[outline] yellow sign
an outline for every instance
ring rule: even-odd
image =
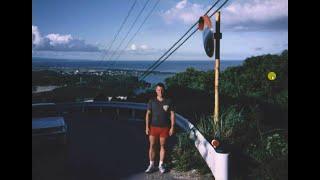
[[[274,72],[269,72],[268,75],[267,75],[269,80],[271,80],[271,81],[276,79],[276,73]]]

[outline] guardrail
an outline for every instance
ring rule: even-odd
[[[195,146],[207,164],[216,180],[228,180],[228,165],[229,153],[220,153],[216,152],[212,145],[208,142],[198,129],[184,117],[177,113],[176,114],[176,124],[185,131],[189,133],[189,138],[193,140]],[[100,108],[101,111],[103,107],[104,108],[116,108],[118,114],[121,108],[130,109],[132,110],[132,116],[135,117],[135,110],[146,110],[147,106],[145,103],[123,102],[107,102],[103,101],[103,102],[96,101],[94,102],[86,102],[66,103],[56,104],[46,103],[43,105],[56,105],[60,110],[64,109],[68,107],[79,108],[84,111],[88,108]],[[43,104],[32,104],[33,107],[37,106],[41,106]]]

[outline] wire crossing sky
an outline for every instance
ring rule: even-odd
[[[116,40],[119,34],[127,20],[136,4],[137,0],[135,0],[131,7],[130,8],[130,9],[127,14],[119,29],[111,42],[107,50],[106,49],[106,53],[108,53],[111,49],[113,44]],[[104,57],[108,55],[109,54],[106,54]]]
[[[138,0],[121,29],[121,26],[134,1],[130,0],[116,0],[112,1],[96,0],[67,1],[59,0],[51,1],[33,0],[32,5],[32,56],[44,58],[100,60],[107,47],[111,45],[109,53],[114,53],[115,60],[119,56],[119,60],[148,60],[153,61],[157,59],[195,22],[213,5],[214,1],[180,0],[161,1],[136,35],[132,36],[137,30],[157,0]],[[251,56],[272,53],[279,53],[288,47],[288,0],[230,0],[221,11],[221,30],[223,34],[221,41],[221,60],[242,60]],[[203,48],[201,32],[197,32],[169,58],[173,60],[213,60],[206,56]],[[147,1],[148,3],[128,36],[128,41],[124,41],[118,52],[115,51],[117,47],[136,18]]]
[[[126,49],[130,44],[132,41],[140,31],[143,26],[150,16],[159,3],[160,1],[161,0],[157,0],[157,1],[154,5],[151,10],[148,14],[144,19],[142,23],[141,23],[139,27],[132,37],[130,39],[123,49],[121,50],[119,54],[115,59],[116,60],[118,60],[121,55],[123,54]]]

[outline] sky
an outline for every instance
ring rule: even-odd
[[[67,59],[110,60],[156,60],[180,38],[210,7],[216,0],[116,0],[32,0],[32,57]],[[221,30],[222,34],[221,45],[221,60],[243,60],[248,57],[271,53],[272,54],[281,53],[284,49],[288,49],[288,0],[230,0],[221,10]],[[202,32],[198,31],[168,59],[171,60],[210,60],[214,59],[206,56],[202,41]],[[121,30],[116,36],[130,9],[132,9]],[[147,18],[139,32],[133,37],[146,17]],[[225,0],[220,0],[217,6],[222,4]],[[213,25],[216,18],[212,18]]]

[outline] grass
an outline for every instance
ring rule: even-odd
[[[251,107],[244,109],[237,106],[231,106],[222,110],[221,117],[222,125],[218,126],[214,124],[212,117],[204,116],[197,118],[197,122],[196,126],[201,133],[210,141],[219,127],[221,134],[221,142],[227,145],[224,147],[232,147],[230,150],[236,162],[235,168],[243,172],[235,172],[233,175],[235,179],[282,179],[287,177],[288,161],[288,143],[286,137],[286,132],[278,129],[269,131],[263,133],[258,120],[254,114],[256,107]],[[177,133],[177,143],[174,148],[172,158],[174,160],[173,167],[180,171],[188,171],[192,169],[197,169],[201,174],[210,173],[209,169],[187,133]]]

